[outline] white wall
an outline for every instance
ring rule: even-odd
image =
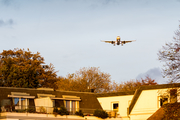
[[[128,116],[127,115],[127,109],[129,105],[131,100],[132,100],[133,95],[123,95],[125,96],[121,96],[105,97],[101,97],[97,98],[103,109],[104,110],[108,110],[106,111],[112,110],[112,103],[114,102],[118,102],[119,104],[119,108],[118,112],[119,116],[120,117],[124,120],[127,120],[125,119],[129,120]]]
[[[101,105],[104,110],[112,110],[112,102],[119,102],[119,109],[118,113],[119,113],[123,120],[146,120],[160,108],[160,101],[161,95],[165,95],[168,94],[167,89],[154,89],[150,90],[142,90],[142,91],[135,104],[129,116],[127,116],[127,109],[129,106],[131,99],[132,101],[133,95],[120,96],[108,97],[101,97],[97,98]],[[179,100],[177,101],[180,101],[180,97],[178,95]],[[169,103],[169,100],[168,101]]]
[[[160,103],[159,90],[157,89],[153,90],[143,90],[140,95],[133,108],[130,114],[130,118],[132,118],[129,120],[146,120],[148,118],[155,112],[160,108]]]
[[[40,98],[34,99],[36,110],[38,112],[43,112],[45,108],[45,112],[49,113],[53,113],[53,105],[54,107],[53,102],[49,97],[43,97],[45,98]]]

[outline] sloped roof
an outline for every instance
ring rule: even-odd
[[[156,85],[142,86],[138,89],[136,90],[130,105],[129,108],[129,112],[128,113],[130,114],[139,97],[142,91],[145,90],[159,89],[170,88],[180,87],[180,83],[177,83],[173,84],[164,84]]]
[[[105,93],[99,93],[95,95],[98,97],[106,97],[119,96],[130,95],[134,95],[135,91],[129,91],[127,92],[119,92]]]
[[[76,96],[80,98],[81,100],[79,104],[80,104],[80,108],[97,109],[102,109],[101,105],[99,103],[99,101],[98,101],[96,96],[95,93],[85,92],[66,91],[61,91],[57,90],[59,91],[46,90],[42,89],[26,88],[21,88],[5,87],[0,87],[0,101],[2,101],[4,99],[8,99],[8,95],[11,95],[11,92],[20,92],[29,94],[31,96],[35,96],[35,98],[38,98],[37,94],[48,94],[48,95],[50,94],[55,95],[55,98],[63,98],[63,95],[72,96]]]
[[[163,120],[163,119],[167,120],[171,118],[171,119],[175,120],[173,119],[179,119],[180,117],[180,113],[179,115],[180,109],[180,103],[169,103],[162,106],[162,107],[157,110],[154,114],[150,116],[147,120]],[[166,117],[170,117],[170,118],[166,118]],[[167,112],[169,113],[166,113]]]
[[[162,120],[164,116],[164,110],[162,106],[161,108],[160,108],[151,116],[146,120]]]

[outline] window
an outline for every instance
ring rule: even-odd
[[[64,95],[62,95],[65,100],[64,101],[65,106],[66,108],[70,113],[71,114],[75,114],[76,111],[79,111],[79,101],[81,101],[80,97],[76,96]]]
[[[79,110],[79,101],[75,101],[71,100],[73,101],[69,100],[67,100],[65,101],[65,105],[66,109],[71,113],[69,114],[75,114],[75,112]]]
[[[71,106],[73,114],[76,112],[76,101],[72,101],[72,105],[71,103],[72,106]]]
[[[119,105],[119,103],[115,102],[117,103],[112,103],[112,110],[114,111],[118,111]]]
[[[160,106],[162,106],[168,103],[168,98],[160,98]]]
[[[24,98],[12,98],[14,99],[13,102],[15,106],[15,109],[26,109],[28,106],[29,100]]]
[[[69,112],[70,110],[70,101],[66,101],[66,108]]]

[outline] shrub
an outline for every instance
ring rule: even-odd
[[[53,113],[58,113],[58,108],[56,107],[54,107]]]
[[[76,111],[75,114],[76,115],[84,117],[82,110],[78,110],[80,111]]]
[[[26,112],[26,109],[16,109],[15,112],[22,113]]]
[[[95,110],[94,112],[94,116],[100,117],[100,118],[104,119],[108,117],[108,115],[106,111],[102,110]]]
[[[46,109],[42,106],[39,108],[40,112],[41,113],[46,113]]]
[[[69,115],[69,113],[65,107],[63,105],[62,107],[61,105],[60,110],[58,110],[58,114],[63,115]]]
[[[35,113],[35,108],[28,108],[27,111],[29,113]]]
[[[15,105],[12,105],[12,110],[14,113],[15,109]]]
[[[53,113],[55,117],[58,115],[58,108],[56,107],[54,107]]]

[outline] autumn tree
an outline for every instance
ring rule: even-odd
[[[73,91],[74,90],[73,87],[70,86],[74,85],[71,83],[74,81],[64,78],[66,77],[58,77],[58,81],[56,83],[58,87],[58,90],[69,91]],[[76,90],[75,89],[75,91],[76,91]]]
[[[163,106],[164,114],[164,115],[163,118],[164,116],[163,120],[179,120],[180,116],[180,104],[176,102],[176,103],[167,104]]]
[[[178,82],[178,81],[180,78],[180,24],[179,26],[179,30],[178,28],[175,32],[175,36],[173,37],[173,41],[169,43],[166,43],[165,46],[163,46],[161,50],[159,50],[158,54],[159,60],[165,63],[163,67],[163,74],[164,76],[169,78],[170,82],[171,83]]]
[[[42,72],[40,76],[39,75],[39,79],[40,87],[51,88],[55,89],[56,90],[58,88],[56,82],[59,80],[57,74],[56,75],[57,71],[55,71],[55,69],[52,63],[48,64],[50,65],[46,65],[44,66],[42,71],[40,72]]]
[[[141,78],[141,80],[132,80],[124,82],[123,82],[119,84],[115,82],[113,82],[112,87],[112,92],[121,92],[134,91],[140,87],[140,86],[151,85],[155,85],[158,83],[156,81],[148,76],[144,77],[146,78]]]
[[[46,87],[47,81],[50,81],[56,77],[56,73],[52,67],[52,65],[45,65],[44,58],[40,56],[40,53],[38,52],[35,54],[32,53],[29,49],[26,51],[23,49],[15,49],[13,50],[3,50],[2,54],[1,52],[0,55],[0,86],[7,87],[18,87],[29,88],[33,88],[42,87],[40,86]]]
[[[85,67],[81,69],[72,74],[67,74],[69,75],[65,78],[61,79],[57,82],[58,86],[58,89],[63,90],[80,91],[86,91],[92,89],[93,89],[95,93],[101,93],[110,91],[110,83],[111,85],[110,75],[106,73],[101,72],[98,67],[91,67],[87,68]]]

